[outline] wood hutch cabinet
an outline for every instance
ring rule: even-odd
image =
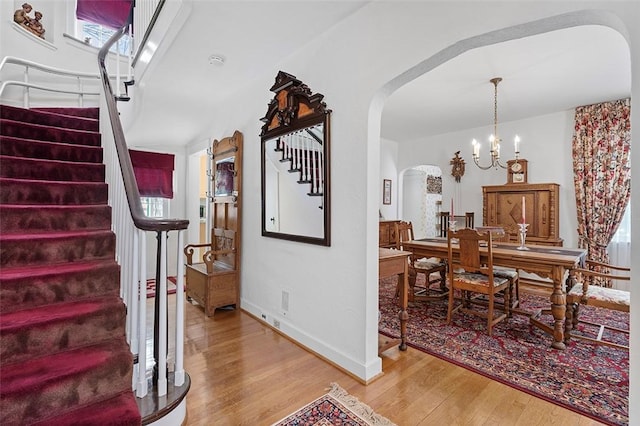
[[[527,244],[562,246],[564,241],[559,237],[559,185],[554,183],[528,184],[517,183],[493,186],[483,186],[483,226],[499,226],[503,228],[509,237],[510,241],[518,242],[518,225],[522,220],[522,200],[524,196],[526,223],[529,223],[526,239]]]
[[[395,232],[395,223],[401,222],[398,220],[380,220],[379,223],[379,247],[394,248],[396,247],[396,240],[397,240]]]

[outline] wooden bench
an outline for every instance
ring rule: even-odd
[[[186,257],[186,283],[185,281],[187,300],[194,300],[203,307],[207,316],[213,316],[217,308],[233,305],[237,308],[239,299],[238,259],[236,247],[236,231],[214,228],[212,232],[211,244],[189,244],[183,249]],[[201,261],[194,263],[193,259],[195,249],[206,248],[207,250],[202,256]]]

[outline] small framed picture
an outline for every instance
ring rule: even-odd
[[[383,182],[383,204],[388,205],[392,204],[391,203],[391,199],[392,181],[388,179],[384,179]]]

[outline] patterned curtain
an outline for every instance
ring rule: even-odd
[[[616,231],[629,201],[631,188],[630,151],[630,98],[586,106],[576,108],[575,121],[575,131],[572,144],[574,176],[578,223],[579,246],[588,250],[587,257],[592,260],[609,263],[607,247]]]

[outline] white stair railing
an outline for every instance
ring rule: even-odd
[[[67,94],[75,95],[77,98],[77,106],[81,107],[85,106],[85,97],[90,96],[94,99],[94,107],[98,102],[98,97],[100,94],[100,75],[97,73],[91,73],[81,72],[58,68],[49,66],[13,56],[5,56],[0,62],[0,99],[7,101],[13,100],[14,103],[21,104],[17,99],[7,99],[3,98],[5,90],[11,86],[19,86],[23,88],[21,107],[29,108],[31,99],[31,89],[36,89],[52,93]],[[8,74],[7,70],[11,64],[12,65],[23,68],[22,74],[23,80],[7,79],[3,79],[3,75]],[[54,75],[59,77],[55,84],[40,84],[37,81],[38,75],[33,75],[34,71],[42,72],[42,75]],[[36,82],[31,82],[34,78]]]
[[[289,161],[289,171],[299,171],[300,175],[299,180],[301,184],[310,184],[310,195],[321,195],[322,193],[324,175],[323,170],[324,165],[323,152],[323,146],[314,138],[309,136],[306,130],[300,130],[280,137],[276,148],[282,150],[282,160]]]

